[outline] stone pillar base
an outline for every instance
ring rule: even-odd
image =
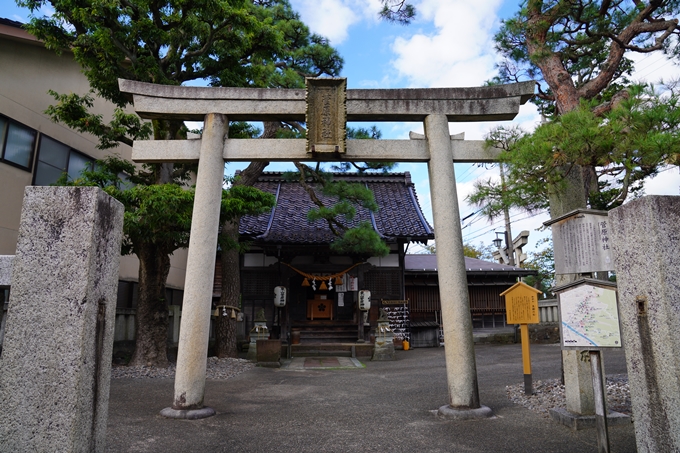
[[[596,415],[582,415],[571,412],[564,408],[549,409],[550,418],[556,422],[565,425],[573,431],[577,431],[582,429],[595,428],[596,426]],[[607,415],[607,425],[610,426],[615,425],[630,424],[632,421],[628,415],[612,411],[609,411]]]
[[[376,339],[373,349],[373,353],[371,359],[373,361],[391,361],[395,359],[395,351],[394,344],[391,337],[384,341],[381,339]]]
[[[479,419],[492,418],[495,416],[489,407],[483,405],[476,409],[464,408],[456,408],[449,405],[444,405],[439,408],[437,414],[442,417],[455,420],[466,420]]]
[[[182,419],[194,420],[206,418],[213,416],[216,414],[215,410],[209,407],[204,407],[199,409],[185,410],[179,410],[168,407],[160,411],[160,415],[167,418]]]
[[[247,352],[246,359],[253,362],[257,362],[257,345],[256,343],[251,341],[249,344],[249,347]]]

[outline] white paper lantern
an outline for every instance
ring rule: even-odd
[[[286,288],[283,286],[278,286],[274,288],[274,305],[277,307],[284,307],[286,304]]]
[[[370,309],[371,305],[371,299],[370,301],[371,294],[369,290],[363,290],[359,291],[359,306],[360,310],[364,311],[368,311]]]

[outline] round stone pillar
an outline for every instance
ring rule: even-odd
[[[214,415],[214,410],[203,406],[214,272],[217,247],[220,207],[224,176],[224,161],[223,157],[224,139],[228,131],[228,121],[226,115],[216,114],[209,114],[205,116],[199,160],[187,263],[186,278],[178,350],[174,401],[172,407],[160,411],[163,416],[177,418],[202,418]]]
[[[437,252],[437,264],[444,336],[446,365],[449,396],[449,404],[440,408],[439,413],[444,416],[461,419],[487,417],[492,415],[489,408],[480,406],[479,399],[467,280],[464,258],[462,236],[450,136],[447,117],[441,114],[427,116],[424,123],[430,156],[428,168]]]

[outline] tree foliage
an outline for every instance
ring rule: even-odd
[[[493,255],[494,249],[493,245],[485,245],[481,242],[477,245],[467,243],[463,245],[464,252],[464,256],[477,259],[488,261],[494,261]]]
[[[548,122],[529,135],[513,130],[492,131],[489,141],[498,144],[508,139],[511,143],[505,148],[513,150],[501,159],[510,167],[506,188],[492,181],[478,186],[471,199],[480,204],[488,203],[488,212],[498,212],[501,206],[517,206],[531,210],[550,207],[553,217],[579,207],[609,209],[642,192],[644,178],[656,174],[677,147],[676,117],[677,96],[659,97],[632,86],[628,78],[632,70],[631,53],[663,52],[672,57],[678,54],[678,14],[680,5],[673,1],[530,0],[522,4],[513,18],[505,21],[495,38],[497,50],[504,58],[494,83],[514,82],[529,79],[537,80],[538,93],[534,100]]]
[[[131,163],[113,155],[96,162],[92,169],[83,171],[80,177],[72,181],[68,181],[68,174],[64,173],[57,184],[62,185],[87,186],[99,186],[108,194],[122,203],[125,207],[122,254],[139,254],[142,244],[151,243],[168,254],[179,248],[186,248],[188,244],[194,196],[193,190],[185,185],[189,173],[176,173],[171,184],[155,184],[154,168],[148,166],[141,170]]]
[[[491,245],[485,245],[481,242],[477,245],[469,243],[463,243],[463,253],[465,257],[473,258],[488,261],[494,261],[493,255],[494,247]],[[424,247],[428,254],[436,254],[436,242]]]
[[[544,114],[561,114],[579,108],[582,100],[597,100],[597,112],[610,108],[612,99],[629,83],[628,78],[632,69],[631,52],[644,53],[663,51],[671,55],[678,55],[678,40],[670,38],[679,32],[677,15],[680,9],[676,1],[577,0],[529,0],[522,4],[514,17],[505,21],[495,37],[496,48],[504,59],[500,66],[498,80],[505,83],[523,80],[537,80],[539,87],[538,99]]]
[[[409,25],[416,15],[416,8],[410,3],[406,2],[406,0],[381,0],[382,7],[379,15],[381,18],[390,22],[398,23],[404,25]]]
[[[331,249],[337,253],[366,256],[386,256],[389,252],[389,248],[369,222],[353,222],[356,214],[356,205],[371,211],[378,211],[378,206],[371,190],[360,184],[334,180],[332,173],[323,171],[318,164],[316,169],[296,161],[297,173],[287,173],[286,178],[297,180],[305,190],[316,207],[311,209],[307,216],[309,221],[324,220],[333,234],[337,238],[331,245]]]
[[[527,269],[532,269],[537,271],[537,275],[528,276],[523,279],[525,283],[543,292],[544,297],[550,294],[550,289],[554,286],[555,276],[554,251],[551,240],[546,239],[542,242],[549,244],[544,248],[537,252],[529,252],[530,258],[524,262],[523,267]]]
[[[302,87],[305,75],[336,75],[342,66],[342,60],[325,39],[310,32],[286,0],[211,0],[177,1],[163,0],[151,2],[144,0],[17,0],[18,5],[31,9],[32,17],[27,29],[56,52],[70,51],[81,66],[91,88],[91,93],[67,94],[53,93],[58,103],[49,110],[50,117],[80,131],[92,133],[100,138],[99,148],[111,148],[116,141],[130,144],[133,139],[146,138],[151,131],[155,139],[171,140],[185,137],[186,128],[181,121],[155,120],[148,126],[121,110],[132,101],[118,90],[118,78],[159,84],[178,85],[200,79],[208,80],[212,85],[250,87]],[[132,363],[166,365],[167,311],[165,304],[165,282],[169,269],[169,255],[183,244],[178,240],[172,244],[175,248],[161,246],[153,235],[147,234],[138,246],[140,262],[137,345]],[[140,186],[121,193],[122,198],[140,195],[128,202],[138,204],[144,215],[126,214],[126,221],[136,222],[152,217],[152,209],[157,209],[157,224],[147,232],[174,231],[174,224],[161,224],[163,211],[190,195],[175,184],[177,172],[185,172],[185,167],[175,168],[171,163],[147,167],[147,172],[160,187]],[[118,108],[112,122],[106,123],[102,117],[89,113],[95,95],[113,102]],[[40,17],[36,13],[46,5],[54,15]],[[128,231],[137,227],[131,224]]]
[[[386,173],[394,170],[397,164],[393,162],[372,162],[340,162],[331,166],[331,170],[341,172],[356,171],[360,173],[371,172],[379,172]],[[382,139],[382,132],[374,125],[369,128],[357,128],[347,127],[347,139]]]
[[[468,199],[473,203],[480,205],[487,216],[493,217],[500,214],[505,206],[518,206],[531,211],[548,208],[551,194],[564,189],[566,176],[580,167],[590,167],[594,169],[598,184],[597,189],[589,192],[589,206],[595,209],[608,210],[621,205],[627,198],[642,195],[644,179],[656,175],[664,164],[672,163],[680,151],[680,113],[677,94],[671,91],[662,94],[654,92],[652,87],[632,86],[629,90],[630,95],[625,97],[612,109],[602,115],[594,113],[591,102],[583,102],[580,108],[563,114],[540,126],[530,135],[516,128],[499,128],[489,134],[487,144],[508,150],[499,158],[509,169],[505,175],[507,187],[503,187],[501,182],[489,180],[478,183]]]
[[[197,79],[209,79],[223,86],[300,87],[300,75],[319,75],[336,72],[343,60],[324,38],[310,33],[286,0],[257,1],[241,0],[194,0],[189,2],[130,0],[17,0],[18,4],[34,12],[47,5],[55,11],[51,17],[33,17],[28,27],[30,32],[45,42],[47,47],[59,51],[70,49],[83,68],[92,88],[101,96],[123,106],[130,101],[118,91],[118,78],[168,85],[177,85]]]
[[[344,62],[324,38],[311,33],[286,0],[258,1],[242,0],[175,2],[168,0],[153,2],[142,0],[16,0],[19,5],[30,9],[33,14],[46,5],[55,11],[51,17],[32,16],[27,28],[49,48],[59,52],[69,49],[80,64],[94,94],[111,101],[121,109],[132,101],[118,90],[118,78],[159,84],[176,85],[204,78],[215,86],[264,87],[304,87],[304,76],[336,75]],[[79,130],[93,133],[102,138],[101,148],[111,147],[114,140],[128,143],[150,132],[118,109],[113,122],[108,124],[88,113],[92,100],[92,94],[62,95],[54,93],[58,103],[52,110],[53,118]],[[174,138],[182,123],[161,127],[154,128],[156,138]]]

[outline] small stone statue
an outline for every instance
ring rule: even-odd
[[[266,322],[265,313],[263,308],[260,308],[256,313],[254,322]]]
[[[380,308],[378,322],[389,322],[389,320],[387,312],[384,308]]]

